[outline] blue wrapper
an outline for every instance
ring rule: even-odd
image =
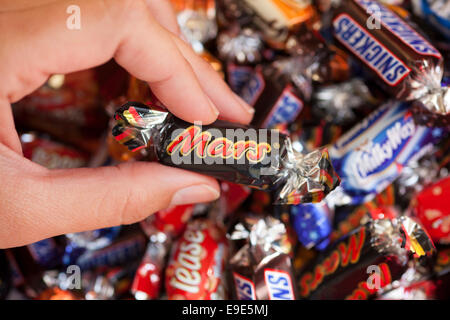
[[[105,228],[95,230],[76,233],[65,235],[69,240],[68,244],[66,245],[65,250],[63,257],[63,264],[68,265],[74,264],[78,257],[85,253],[87,251],[92,251],[100,249],[105,247],[109,245],[116,239],[120,232],[121,228],[119,225],[115,227]]]
[[[408,110],[410,104],[400,102],[390,101],[379,108],[351,130],[341,137],[329,150],[330,156],[334,167],[341,178],[341,186],[345,192],[352,197],[353,204],[358,204],[369,200],[376,194],[382,191],[399,176],[403,168],[411,161],[417,160],[432,151],[435,145],[445,133],[443,128],[432,128],[416,125],[411,114]]]
[[[413,5],[414,13],[420,16],[425,19],[427,23],[431,25],[443,35],[448,39],[450,39],[450,20],[449,13],[450,7],[447,0],[413,0]]]
[[[228,83],[230,87],[233,91],[239,95],[242,95],[243,90],[252,78],[255,72],[253,67],[247,66],[242,66],[236,65],[230,62],[227,66],[228,79]]]
[[[118,239],[110,245],[101,249],[95,250],[87,250],[76,259],[73,263],[79,266],[81,270],[87,270],[105,266],[110,267],[121,265],[140,258],[144,253],[147,243],[147,239],[144,235],[139,233],[120,239]]]
[[[28,245],[27,247],[31,255],[37,264],[43,267],[48,268],[52,268],[56,266],[61,263],[62,249],[57,243],[54,238],[48,238]]]
[[[325,249],[329,243],[329,236],[332,231],[332,221],[331,212],[326,203],[322,201],[322,202],[313,204],[311,203],[291,206],[291,222],[300,242],[308,249],[314,247],[319,250]]]

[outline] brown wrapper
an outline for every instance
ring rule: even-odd
[[[435,113],[445,116],[450,112],[450,102],[444,98],[449,88],[440,88],[443,75],[443,61],[441,53],[428,42],[421,34],[395,13],[377,1],[367,0],[345,0],[335,13],[333,21],[334,33],[336,40],[366,66],[387,91],[400,100],[420,100],[425,108]]]
[[[412,253],[415,257],[430,257],[435,251],[434,245],[424,230],[414,221],[406,216],[398,219],[380,219],[371,221],[355,230],[340,240],[336,242],[325,251],[308,267],[301,274],[298,281],[300,297],[310,299],[338,299],[363,300],[375,297],[377,293],[391,286],[394,281],[399,279],[408,268],[408,261]]]
[[[284,251],[287,247],[283,245],[286,235],[286,230],[284,224],[280,221],[271,217],[267,217],[253,221],[252,225],[238,223],[229,237],[233,240],[247,239],[248,243],[243,246],[230,260],[231,278],[232,285],[234,289],[232,293],[235,299],[244,300],[295,300],[297,296],[293,274],[292,263],[289,254]]]

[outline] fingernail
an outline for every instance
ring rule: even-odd
[[[251,115],[253,115],[255,111],[254,108],[244,101],[240,96],[235,93],[233,93],[236,98],[240,104],[244,109],[245,111]]]
[[[218,191],[210,186],[206,185],[195,185],[176,191],[172,198],[170,205],[172,208],[172,206],[189,204],[207,202],[212,201],[217,199],[220,195],[219,191]]]
[[[210,107],[212,111],[215,115],[217,118],[219,114],[219,111],[214,104],[207,95],[208,102],[209,100]]]

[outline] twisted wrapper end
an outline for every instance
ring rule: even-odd
[[[270,216],[266,216],[266,217],[255,220],[244,222],[239,222],[229,236],[229,239],[238,240],[246,239],[248,242],[235,255],[231,260],[232,264],[249,266],[252,262],[256,265],[275,254],[288,254],[291,249],[289,241],[286,234],[286,226],[279,220]]]
[[[146,147],[152,138],[153,135],[158,131],[160,126],[164,123],[169,114],[168,112],[160,111],[149,108],[147,105],[136,102],[128,102],[117,110],[114,117],[116,124],[112,130],[112,134],[117,141],[127,147],[130,151],[135,152]]]
[[[279,175],[284,177],[285,183],[278,194],[275,204],[292,204],[296,205],[302,203],[318,203],[324,199],[326,195],[336,188],[340,183],[340,179],[333,167],[326,148],[319,149],[305,155],[299,153],[294,151],[290,143],[288,143],[288,158],[283,162],[284,168],[280,171]]]
[[[372,234],[371,243],[372,247],[376,249],[380,253],[396,256],[404,266],[409,260],[409,254],[413,254],[414,258],[430,257],[434,254],[436,250],[431,238],[420,224],[412,218],[408,216],[401,216],[397,218],[387,218],[371,220],[367,223]]]
[[[415,101],[412,103],[412,107],[411,109],[413,113],[415,121],[419,124],[427,126],[440,127],[444,127],[450,130],[450,87],[439,87],[439,88]]]
[[[401,232],[404,238],[403,242],[406,249],[413,253],[415,258],[419,258],[425,256],[429,257],[433,255],[436,251],[435,246],[430,236],[426,231],[424,227],[419,224],[416,220],[408,216],[403,216],[399,218]]]

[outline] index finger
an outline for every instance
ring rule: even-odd
[[[184,58],[171,38],[171,33],[162,28],[153,18],[142,0],[79,0],[77,4],[80,16],[80,28],[70,29],[67,24],[69,16],[66,10],[73,3],[68,1],[57,1],[38,7],[4,12],[0,16],[1,34],[0,61],[3,76],[0,80],[0,98],[5,97],[10,102],[16,101],[37,88],[45,82],[49,75],[56,73],[66,73],[98,66],[113,57],[126,69],[136,77],[149,82],[157,97],[177,116],[189,122],[200,121],[211,124],[218,116],[217,109],[202,89],[190,65]]]

